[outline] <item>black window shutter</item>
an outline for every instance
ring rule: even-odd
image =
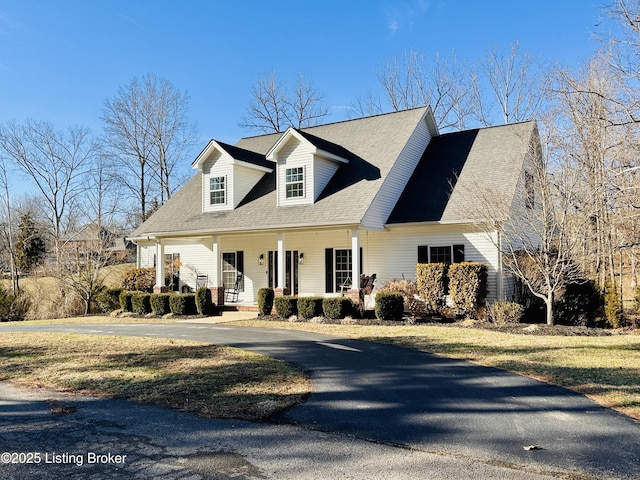
[[[333,248],[325,248],[325,289],[326,293],[334,293],[333,268]]]
[[[457,263],[464,262],[465,260],[464,248],[464,244],[460,244],[462,245],[453,245],[453,263]]]
[[[244,291],[244,252],[242,251],[237,251],[236,254],[237,257],[236,262],[237,263],[236,268],[238,275],[242,276],[240,281],[239,284],[239,289],[240,291]]]
[[[424,264],[428,263],[428,246],[418,246],[418,263],[423,264]]]

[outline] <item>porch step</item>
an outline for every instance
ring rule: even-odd
[[[259,310],[257,305],[223,305],[221,309],[223,311],[227,311],[250,312],[254,312],[258,314]]]

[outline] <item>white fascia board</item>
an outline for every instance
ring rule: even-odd
[[[220,151],[224,156],[231,157],[216,141],[212,139],[194,161],[192,164],[192,168],[198,170],[202,170],[202,165],[211,154],[216,150]]]
[[[315,147],[306,139],[299,134],[293,127],[289,127],[281,136],[278,140],[267,153],[265,156],[268,160],[276,162],[276,155],[279,151],[286,143],[289,139],[293,136],[301,142],[303,142],[313,147],[315,154]]]
[[[273,168],[269,168],[257,165],[247,162],[240,160],[234,159],[233,163],[236,165],[242,166],[256,170],[264,172],[269,173],[273,172]]]
[[[316,149],[315,154],[316,155],[325,159],[334,161],[340,163],[348,164],[349,162],[348,160],[344,158],[326,151],[324,150]]]

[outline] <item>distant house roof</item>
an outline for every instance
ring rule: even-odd
[[[432,139],[402,193],[386,224],[394,224],[428,222],[441,222],[452,223],[472,220],[471,213],[478,209],[473,203],[477,197],[470,194],[480,188],[484,190],[501,192],[507,198],[513,198],[518,175],[521,170],[523,161],[529,149],[536,125],[534,121],[443,134]]]
[[[144,236],[216,232],[297,227],[359,224],[380,188],[387,174],[402,151],[419,123],[429,111],[428,107],[421,108],[318,126],[299,130],[304,137],[319,148],[347,158],[349,163],[342,163],[317,200],[312,204],[277,207],[275,172],[265,174],[238,206],[232,210],[202,213],[202,174],[198,173],[193,177],[155,213],[132,234],[132,238]],[[281,137],[281,133],[242,138],[234,147],[265,156]]]

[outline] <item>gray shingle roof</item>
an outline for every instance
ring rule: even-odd
[[[344,154],[349,153],[349,163],[341,165],[316,202],[310,205],[276,207],[275,172],[264,176],[235,210],[220,212],[202,212],[202,174],[198,173],[185,184],[176,194],[133,233],[133,238],[149,235],[169,235],[184,232],[196,232],[209,233],[240,230],[282,228],[343,224],[359,224],[386,176],[427,109],[415,109],[301,129],[325,146],[332,145]],[[241,139],[235,146],[238,148],[264,156],[283,134],[271,134]]]
[[[497,191],[503,199],[513,199],[517,181],[521,173],[523,161],[529,149],[536,126],[534,121],[458,132],[440,135],[432,139],[402,193],[387,222],[389,224],[435,221],[451,223],[471,220],[478,215],[477,196],[481,188],[485,196]]]

